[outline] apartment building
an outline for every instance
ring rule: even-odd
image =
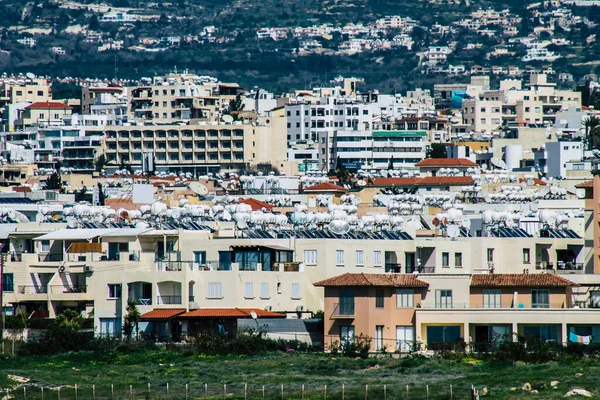
[[[109,127],[105,129],[106,155],[110,168],[117,168],[124,163],[134,168],[142,169],[142,154],[147,153],[153,154],[155,168],[159,171],[171,171],[175,170],[197,174],[222,170],[235,170],[244,169],[252,164],[269,163],[280,167],[286,156],[286,144],[271,125],[270,118],[264,118],[254,125],[238,123],[218,123],[200,122],[195,125],[162,125]]]
[[[467,129],[479,132],[492,132],[505,125],[517,124],[521,125],[530,124],[542,125],[547,124],[555,125],[556,113],[562,109],[571,108],[581,108],[581,93],[568,90],[559,90],[555,88],[556,84],[547,82],[547,76],[543,74],[535,74],[530,76],[530,82],[527,89],[522,89],[520,81],[509,80],[501,82],[499,90],[491,90],[481,91],[471,99],[465,99],[462,103],[463,123],[467,125]]]
[[[353,231],[339,237],[324,229],[305,229],[270,231],[260,229],[236,230],[232,223],[208,221],[201,225],[165,219],[158,228],[130,228],[115,224],[84,223],[82,227],[65,229],[65,224],[16,224],[4,241],[9,253],[4,270],[5,279],[12,285],[5,285],[4,305],[8,312],[35,312],[38,316],[53,317],[66,308],[75,309],[94,319],[98,333],[117,334],[128,299],[135,299],[142,313],[165,309],[254,308],[293,314],[327,309],[327,295],[323,298],[323,289],[311,285],[347,272],[390,276],[406,274],[427,282],[434,287],[456,281],[466,286],[447,287],[457,296],[466,296],[469,277],[474,274],[506,273],[521,274],[527,270],[533,275],[539,273],[558,277],[564,276],[581,285],[572,291],[572,303],[586,308],[600,280],[584,264],[583,239],[575,234],[561,235],[561,231],[551,231],[533,236],[520,230],[498,229],[483,237],[475,237],[468,232],[455,239],[433,235],[382,230],[367,232]],[[466,304],[468,299],[455,297],[452,304]],[[425,300],[415,299],[415,305]]]
[[[600,325],[596,321],[596,308],[574,308],[571,291],[577,284],[561,276],[550,274],[506,274],[500,273],[444,276],[436,275],[348,273],[317,282],[314,286],[323,287],[325,292],[325,346],[330,348],[334,344],[353,340],[356,335],[363,334],[373,338],[371,351],[408,351],[418,347],[436,350],[447,344],[463,343],[488,346],[491,341],[508,340],[515,334],[521,337],[532,337],[560,343],[600,341]],[[600,292],[595,292],[589,301],[600,298]]]
[[[41,77],[34,77],[32,78],[23,76],[18,78],[3,81],[0,85],[0,107],[5,107],[6,105],[27,102],[33,103],[42,102],[48,102],[52,101],[51,88],[51,84],[49,79]]]
[[[129,107],[128,120],[130,121],[159,123],[163,124],[196,119],[201,119],[213,121],[219,121],[223,115],[223,111],[242,89],[236,84],[217,83],[188,73],[172,73],[163,77],[154,77],[151,83],[135,87],[130,87],[127,94]]]
[[[25,107],[20,115],[19,119],[15,121],[15,127],[22,130],[35,127],[41,127],[53,125],[62,125],[63,119],[72,114],[72,107],[62,102],[54,101],[47,101],[45,102],[36,102]]]

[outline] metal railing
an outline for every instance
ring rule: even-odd
[[[49,285],[50,291],[50,293],[63,293],[67,294],[72,293],[74,294],[79,293],[87,293],[87,286],[83,285],[63,286],[65,285],[51,285],[50,287]]]
[[[175,304],[179,305],[182,304],[182,296],[180,295],[169,295],[167,296],[157,296],[157,305],[166,305]]]
[[[551,262],[546,261],[542,261],[540,262],[536,262],[536,270],[553,270],[554,268],[554,264]]]
[[[299,272],[300,270],[300,262],[285,262],[279,264],[283,264],[283,268],[284,272]]]
[[[385,263],[385,272],[400,273],[402,272],[402,264],[398,263]],[[409,266],[408,268],[407,266],[407,274],[408,272]]]
[[[180,272],[186,268],[190,268],[194,263],[190,261],[156,261],[156,270],[164,272]]]
[[[563,261],[558,261],[557,264],[556,270],[557,272],[564,271],[583,271],[584,267],[584,264],[570,261],[561,262]]]
[[[336,303],[334,306],[334,310],[332,314],[332,317],[353,317],[355,314],[355,306],[354,302],[348,302],[344,303]]]
[[[188,301],[190,302],[194,302],[195,300],[195,296],[191,295],[188,296]]]
[[[416,272],[421,273],[435,273],[435,267],[406,267],[406,273],[412,273]]]
[[[11,252],[10,254],[10,258],[11,262],[21,262],[22,260],[22,256],[23,252]]]
[[[137,305],[145,306],[152,305],[152,299],[150,298],[131,298],[127,300],[129,301],[133,301]]]
[[[22,286],[18,286],[18,293],[21,294],[46,294],[48,293],[48,289],[47,285],[36,286],[34,285],[26,285]]]

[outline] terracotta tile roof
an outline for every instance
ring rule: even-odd
[[[472,185],[474,182],[471,176],[461,176],[453,177],[441,176],[439,177],[407,178],[372,178],[369,182],[373,181],[373,186],[413,186],[426,185],[430,186],[441,185]]]
[[[534,185],[542,186],[546,186],[547,184],[546,182],[537,178],[533,178]],[[520,183],[525,182],[527,182],[527,179],[523,178],[520,178],[519,181]]]
[[[592,188],[594,187],[593,182],[593,180],[591,180],[575,185],[576,188]]]
[[[427,287],[430,285],[427,282],[420,280],[413,274],[376,274],[354,273],[346,273],[314,283],[315,286],[332,287],[365,286],[388,287]]]
[[[36,102],[26,107],[24,108],[26,109],[71,109],[71,107],[61,102]]]
[[[179,316],[182,318],[252,318],[251,313],[253,310],[259,318],[286,318],[285,314],[278,313],[256,308],[207,308],[205,309],[198,309],[187,312]]]
[[[247,198],[245,199],[241,198],[240,197],[239,202],[245,204],[250,205],[253,211],[259,211],[263,208],[267,208],[265,209],[270,210],[273,208],[273,205],[258,200],[253,198]]]
[[[533,274],[476,274],[472,276],[471,283],[471,287],[529,287],[533,288],[538,287],[565,287],[578,286],[577,284],[558,275],[543,273],[535,273]]]
[[[421,161],[415,164],[415,166],[420,167],[466,167],[477,167],[477,164],[468,159],[462,158],[430,158]]]
[[[183,309],[155,309],[151,311],[141,315],[141,320],[164,320],[169,319],[184,313],[187,310]]]
[[[329,182],[324,182],[304,189],[305,192],[347,192],[347,189]]]

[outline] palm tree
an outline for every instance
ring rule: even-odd
[[[585,136],[585,140],[587,143],[587,150],[591,150],[598,147],[597,146],[600,141],[600,118],[594,115],[592,115],[584,120]]]
[[[81,327],[83,320],[80,313],[74,310],[70,309],[66,309],[56,317],[56,323],[60,326],[65,328],[69,328],[73,330],[77,330],[81,329]]]
[[[124,321],[122,329],[125,336],[128,341],[130,340],[135,327],[136,336],[138,332],[138,324],[141,318],[141,315],[137,307],[135,300],[128,300],[126,309],[127,313],[124,317]]]

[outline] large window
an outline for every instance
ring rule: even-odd
[[[414,308],[414,289],[396,289],[396,308]]]
[[[532,297],[532,308],[548,308],[550,307],[549,296],[549,290],[544,290],[536,289],[531,291]]]
[[[307,265],[316,265],[317,263],[317,250],[304,250],[304,264]]]
[[[114,299],[119,298],[121,298],[122,288],[121,284],[108,284],[108,298]]]
[[[222,287],[220,282],[212,282],[208,283],[208,298],[211,299],[221,299],[222,297]]]
[[[459,253],[455,253],[455,267],[461,267],[463,266],[462,262],[462,253],[458,252]]]
[[[397,344],[396,346],[398,350],[403,351],[409,351],[413,349],[414,343],[414,330],[412,326],[396,326],[396,340]]]
[[[524,326],[524,333],[525,337],[535,337],[543,341],[548,341],[557,342],[559,333],[558,330],[558,326],[529,325],[531,326]]]
[[[41,252],[49,252],[50,250],[50,241],[48,240],[42,240],[41,243]]]
[[[384,306],[384,290],[382,289],[376,289],[376,308],[383,308]]]
[[[291,289],[292,289],[291,299],[301,299],[300,290],[300,284],[298,283],[292,283]]]
[[[523,251],[523,263],[528,264],[530,263],[530,249],[528,248],[524,248]]]
[[[501,308],[501,290],[493,289],[483,289],[483,308]]]
[[[344,266],[344,250],[336,250],[336,265],[339,266]]]
[[[376,350],[380,351],[381,350],[383,349],[383,330],[384,326],[378,325],[376,326],[375,335],[375,340]]]
[[[442,267],[449,267],[449,253],[447,252],[442,252]]]
[[[354,315],[354,290],[351,288],[341,288],[339,291],[339,300],[338,311],[339,315]]]
[[[452,296],[452,290],[436,290],[436,308],[451,308],[453,307]]]
[[[4,273],[2,276],[2,287],[4,292],[13,292],[14,290],[14,274],[12,273]]]
[[[340,340],[342,344],[349,343],[353,343],[354,341],[354,331],[355,333],[354,326],[341,325],[343,326],[340,326]]]
[[[489,262],[493,262],[494,260],[494,249],[487,249],[487,261]]]

